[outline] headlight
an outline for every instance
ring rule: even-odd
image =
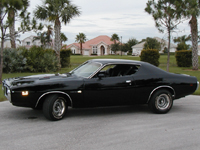
[[[28,96],[29,94],[29,92],[27,91],[22,91],[22,96]]]

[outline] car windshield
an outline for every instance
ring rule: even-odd
[[[92,62],[88,62],[84,64],[75,69],[71,72],[69,73],[77,76],[85,77],[86,78],[93,74],[96,70],[97,72],[97,69],[102,65],[99,63]]]

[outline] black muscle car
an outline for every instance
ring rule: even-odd
[[[5,95],[12,104],[16,106],[29,107],[36,109],[42,108],[45,118],[52,120],[60,120],[65,116],[68,106],[75,108],[107,106],[143,104],[148,104],[151,110],[156,113],[167,113],[172,108],[173,100],[180,98],[193,93],[198,89],[199,83],[196,77],[185,75],[169,73],[162,70],[148,63],[138,61],[114,59],[92,59],[94,60],[89,60],[70,72],[65,74],[47,74],[5,79],[3,82],[3,87]]]

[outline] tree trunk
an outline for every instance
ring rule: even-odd
[[[58,17],[55,21],[54,29],[55,33],[55,34],[54,49],[56,53],[57,58],[59,62],[59,66],[61,67],[60,56],[60,51],[62,46],[61,45],[61,24],[59,19]]]
[[[197,20],[196,16],[192,16],[192,17],[189,23],[190,23],[191,30],[192,44],[192,66],[193,70],[198,70],[198,33]]]
[[[82,41],[80,44],[81,56],[83,54],[82,51]]]
[[[171,37],[171,31],[172,30],[168,29],[168,52],[167,65],[167,72],[169,72],[170,58],[170,51]]]
[[[11,48],[16,48],[15,37],[15,14],[14,10],[11,10],[10,12],[9,10],[8,17],[13,19],[9,27],[10,36]]]
[[[1,49],[0,56],[0,85],[2,83],[2,79],[3,69],[3,52],[4,44],[3,31],[3,27],[1,27],[2,36],[1,41],[1,47],[0,51]]]

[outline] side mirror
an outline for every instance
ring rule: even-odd
[[[99,73],[98,76],[99,79],[101,79],[105,77],[105,74],[103,73]]]

